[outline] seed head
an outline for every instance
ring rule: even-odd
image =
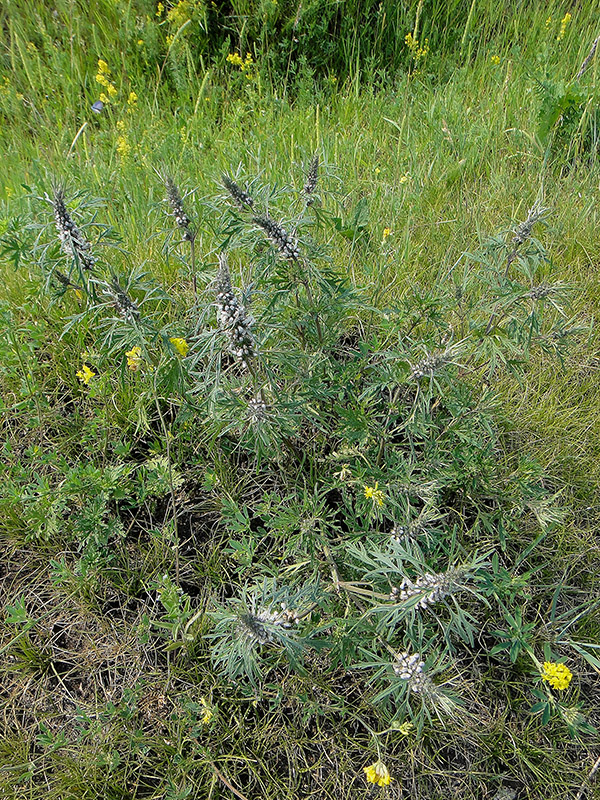
[[[111,297],[116,308],[124,319],[130,323],[136,321],[140,318],[140,312],[137,305],[120,285],[116,277],[113,276],[111,283],[104,291],[105,294]]]
[[[435,574],[429,573],[418,577],[415,582],[405,577],[399,587],[393,587],[390,594],[390,599],[399,604],[417,598],[414,609],[426,609],[443,599],[461,586],[461,581],[464,576],[464,571],[460,569],[451,569],[444,573]]]

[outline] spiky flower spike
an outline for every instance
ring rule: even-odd
[[[191,226],[191,222],[184,209],[183,202],[179,189],[173,180],[169,175],[165,175],[164,180],[166,192],[166,198],[176,222],[182,233],[184,239],[191,242],[195,239],[195,233]]]
[[[80,264],[82,268],[91,271],[94,267],[96,261],[91,252],[90,244],[74,222],[66,207],[64,197],[64,189],[59,187],[54,190],[53,197],[50,201],[54,210],[55,223],[63,252],[68,256],[76,259]]]
[[[266,215],[261,217],[253,217],[253,222],[265,231],[266,234],[285,258],[292,260],[298,259],[299,255],[299,251],[297,241],[290,235],[285,230],[281,225]]]
[[[254,204],[253,198],[234,181],[223,173],[222,179],[222,183],[229,192],[232,198],[240,208],[246,208],[244,207],[252,208]]]
[[[113,276],[111,283],[104,292],[112,298],[115,306],[123,318],[128,322],[133,322],[138,320],[140,316],[140,312],[138,307],[135,302],[131,299],[125,290],[123,290],[115,276]]]
[[[319,156],[316,152],[310,163],[306,178],[306,182],[304,188],[304,193],[307,198],[306,202],[308,206],[314,201],[312,196],[316,188],[318,180],[319,160]]]
[[[451,569],[444,573],[435,574],[429,573],[418,577],[415,582],[405,577],[399,587],[393,587],[390,596],[391,601],[403,603],[413,600],[415,609],[425,609],[433,605],[462,586],[461,582],[464,577],[464,569]]]
[[[217,293],[216,300],[219,326],[225,331],[228,337],[230,350],[234,356],[240,360],[245,368],[250,358],[256,355],[255,339],[251,331],[251,321],[247,315],[245,309],[234,294],[226,255],[222,252],[219,256],[219,269],[217,277]]]

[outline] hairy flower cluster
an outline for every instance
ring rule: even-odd
[[[395,673],[403,680],[407,681],[410,691],[417,693],[421,693],[429,687],[431,680],[424,670],[424,661],[422,661],[419,653],[410,654],[406,651],[396,656],[397,663],[393,667]]]
[[[286,258],[292,260],[298,259],[299,255],[299,250],[297,242],[290,234],[288,234],[282,226],[266,215],[261,217],[253,217],[253,222],[264,230],[267,235],[275,245],[281,254]]]
[[[252,208],[254,201],[250,194],[242,189],[238,184],[226,175],[222,175],[222,183],[228,191],[235,202],[240,208],[246,208],[244,207]]]
[[[92,271],[96,261],[92,254],[90,245],[84,235],[75,224],[66,207],[64,199],[64,192],[63,188],[57,188],[51,201],[54,211],[55,224],[61,244],[61,248],[66,255],[76,259],[84,269]]]
[[[538,300],[542,299],[546,297],[552,293],[552,287],[545,283],[539,285],[532,288],[526,295],[529,298],[533,300]]]
[[[306,178],[306,181],[304,187],[304,193],[307,198],[307,205],[311,204],[313,200],[312,196],[316,188],[318,180],[319,160],[319,155],[316,153],[313,157],[310,163]]]
[[[257,424],[261,422],[264,422],[267,417],[267,413],[268,409],[267,405],[259,396],[249,401],[246,416],[249,421],[253,424]]]
[[[166,198],[177,225],[181,229],[184,239],[191,242],[195,239],[195,234],[191,226],[191,222],[184,209],[183,202],[179,189],[171,177],[167,175],[164,178],[166,193]]]
[[[243,306],[236,297],[233,291],[229,269],[225,254],[220,254],[219,259],[220,266],[217,278],[217,294],[216,299],[219,325],[226,333],[229,339],[230,352],[246,366],[249,359],[256,355],[255,339],[251,331],[251,322]]]
[[[442,352],[444,353],[433,354],[429,355],[418,364],[414,368],[410,376],[411,380],[419,380],[425,377],[432,377],[437,371],[450,362],[451,358],[449,351]]]
[[[514,236],[512,243],[515,250],[521,246],[526,240],[530,238],[534,224],[544,218],[547,214],[549,209],[541,207],[536,204],[528,211],[528,215],[526,220],[518,225],[514,232]]]
[[[131,323],[138,320],[140,316],[140,312],[137,305],[122,288],[115,277],[113,277],[110,286],[103,292],[111,297],[116,308],[124,320]]]
[[[259,608],[255,613],[250,612],[240,615],[238,625],[238,633],[251,644],[266,644],[275,640],[271,627],[288,629],[299,623],[300,617],[298,612],[288,608],[286,604],[282,602],[279,610]]]
[[[420,577],[414,582],[405,577],[399,587],[393,587],[389,598],[395,602],[405,602],[414,598],[418,598],[414,609],[425,609],[441,600],[457,588],[463,575],[462,570],[452,569],[447,572],[437,574],[427,573]]]
[[[395,524],[390,534],[392,541],[399,542],[416,539],[424,530],[424,524],[419,520],[415,520],[405,525],[401,525]]]

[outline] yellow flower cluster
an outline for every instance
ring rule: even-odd
[[[407,47],[412,54],[415,61],[425,58],[429,52],[429,41],[427,37],[421,45],[419,40],[413,36],[413,34],[409,32],[405,38],[405,43]]]
[[[189,345],[184,338],[174,337],[170,337],[169,340],[177,352],[180,356],[185,357],[189,350]]]
[[[542,676],[554,689],[561,690],[568,688],[573,675],[567,666],[561,663],[551,662],[544,662],[542,672]]]
[[[366,499],[372,499],[373,503],[379,505],[377,506],[382,507],[385,499],[385,495],[383,491],[378,488],[378,483],[376,480],[374,488],[370,486],[364,485],[364,492]]]
[[[561,21],[561,25],[559,33],[557,37],[557,41],[560,42],[564,37],[568,26],[572,18],[571,14],[567,12],[564,17]]]
[[[203,714],[201,720],[204,725],[210,723],[214,716],[214,712],[204,697],[200,697],[200,702],[203,709]]]
[[[384,240],[388,238],[391,234],[392,233],[391,228],[387,227],[383,229],[383,238]]]
[[[94,372],[84,363],[81,370],[77,371],[76,375],[83,384],[87,386],[90,382],[93,377],[97,374]]]
[[[501,61],[500,56],[496,54],[497,55],[492,55],[490,59],[490,62],[495,65],[499,65]]]
[[[141,353],[141,347],[135,345],[130,351],[126,351],[127,363],[128,368],[132,371],[137,371],[142,362]]]
[[[377,784],[381,787],[388,786],[393,779],[390,774],[388,769],[379,758],[378,761],[371,765],[363,768],[366,775],[367,781],[372,783]]]
[[[251,79],[253,77],[253,73],[252,69],[254,65],[253,56],[248,52],[244,61],[238,53],[230,53],[226,60],[234,66],[238,66],[241,71],[245,73],[247,78]]]
[[[194,9],[193,7],[193,3],[188,2],[188,0],[181,0],[167,12],[167,20],[173,25],[178,28],[182,26],[190,19]]]
[[[105,88],[106,92],[100,93],[100,99],[105,105],[109,103],[112,98],[117,95],[117,90],[112,80],[110,68],[108,66],[107,62],[102,59],[98,59],[98,69],[96,77],[96,81]]]
[[[117,139],[117,145],[116,149],[119,156],[124,159],[128,157],[131,151],[131,146],[127,139],[124,135],[120,135]]]

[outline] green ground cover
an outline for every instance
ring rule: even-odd
[[[3,474],[0,496],[1,688],[0,796],[9,798],[360,797],[436,798],[594,798],[600,723],[598,607],[599,427],[598,388],[598,68],[599,5],[451,3],[233,4],[115,2],[3,3],[0,90],[0,223]]]

